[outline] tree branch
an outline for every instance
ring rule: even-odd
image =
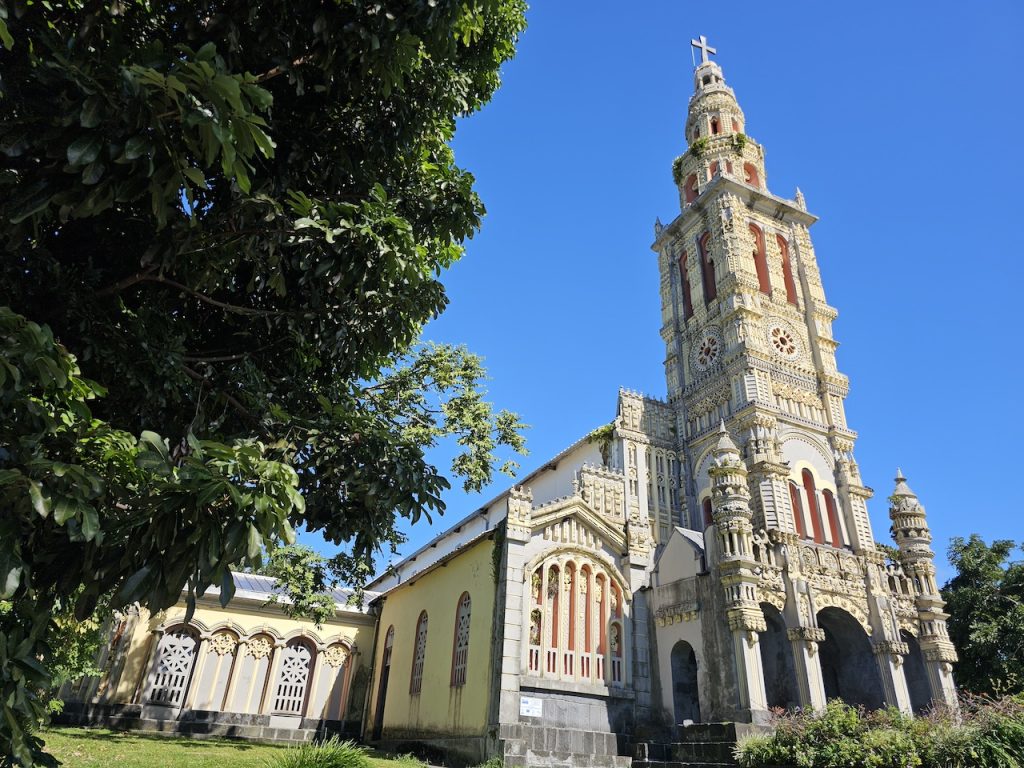
[[[255,425],[260,426],[259,420],[238,400],[233,396],[222,389],[213,386],[211,380],[193,369],[186,365],[182,365],[182,370],[193,380],[208,385],[224,397],[226,401],[230,404],[243,416],[248,420]]]

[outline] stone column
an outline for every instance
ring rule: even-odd
[[[818,627],[800,626],[787,629],[787,636],[791,643],[794,661],[801,707],[822,710],[826,704],[826,699],[818,649],[818,644],[825,641],[824,630]]]
[[[880,641],[872,644],[873,650],[880,672],[886,703],[897,708],[905,714],[912,714],[912,707],[903,669],[903,659],[909,652],[908,644],[898,641]]]
[[[729,624],[733,639],[733,650],[735,658],[741,708],[749,712],[751,722],[759,722],[766,721],[768,708],[764,682],[764,674],[759,643],[759,633],[767,629],[762,611],[758,607],[755,613],[749,608],[731,610],[727,612]]]
[[[276,686],[283,654],[284,643],[278,640],[274,645],[270,662],[268,666],[267,676],[263,695],[263,699],[258,713],[266,715],[271,712],[276,693]]]
[[[528,635],[532,611],[531,586],[528,581],[533,575],[525,572],[525,546],[532,534],[532,489],[517,486],[510,490],[508,501],[508,512],[506,526],[506,563],[498,593],[504,592],[504,607],[496,612],[496,619],[504,622],[503,638],[500,649],[500,674],[497,719],[499,726],[519,723],[520,693],[520,677],[527,672],[523,647],[529,645]],[[547,577],[546,568],[542,571],[541,605],[540,671],[546,663],[546,638],[550,624],[545,620]],[[507,734],[503,732],[500,738],[506,738]]]

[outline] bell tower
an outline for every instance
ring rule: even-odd
[[[684,130],[688,149],[673,162],[672,173],[679,192],[680,214],[667,226],[656,225],[655,249],[659,260],[667,390],[676,415],[676,433],[688,458],[685,525],[702,530],[711,520],[711,469],[716,430],[723,421],[749,468],[754,529],[778,530],[813,542],[857,552],[875,550],[865,503],[872,493],[861,482],[853,451],[856,434],[847,427],[844,407],[849,380],[837,370],[832,325],[838,313],[827,303],[808,229],[817,219],[808,212],[799,189],[791,200],[768,191],[764,147],[746,133],[746,118],[719,65],[708,57],[715,52],[703,37],[693,43],[702,59],[695,71]]]

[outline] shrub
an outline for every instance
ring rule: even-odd
[[[280,756],[272,759],[266,763],[267,768],[373,768],[364,748],[351,741],[340,741],[335,735],[323,742],[305,744],[287,750]]]
[[[832,700],[824,711],[778,715],[773,734],[750,737],[740,742],[736,750],[737,762],[747,768],[769,768],[773,766],[797,766],[801,768],[995,768],[1024,768],[1024,697],[1008,697],[998,700],[980,697],[962,699],[960,714],[942,708],[923,717],[911,718],[892,708],[869,713]]]

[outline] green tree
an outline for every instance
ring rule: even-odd
[[[953,537],[947,554],[957,573],[941,590],[949,614],[948,629],[960,658],[955,670],[956,682],[966,690],[977,693],[1002,694],[1024,692],[1024,561],[1011,559],[1017,547],[1012,540],[996,540],[990,546],[977,534],[972,534],[966,541],[960,537]]]
[[[226,601],[232,594],[231,568],[256,564],[262,547],[291,543],[300,525],[345,548],[331,561],[335,576],[356,585],[372,571],[372,554],[399,541],[395,515],[414,519],[443,511],[441,494],[450,484],[424,453],[445,437],[461,447],[450,469],[470,491],[487,484],[506,450],[523,451],[519,418],[486,402],[480,360],[464,349],[420,343],[422,329],[447,303],[440,277],[479,226],[484,209],[449,147],[457,118],[477,111],[492,95],[525,21],[522,0],[169,2],[0,2],[0,307],[0,373],[0,596],[12,606],[0,619],[0,751],[26,766],[41,758],[30,728],[40,718],[54,665],[52,612],[87,618],[106,595],[114,607],[138,600],[154,611],[218,584]]]

